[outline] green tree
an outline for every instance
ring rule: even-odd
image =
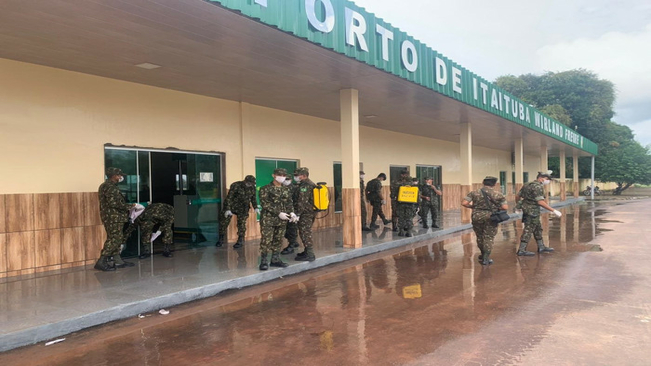
[[[632,140],[620,144],[616,142],[604,149],[603,156],[598,159],[601,164],[601,180],[617,183],[618,187],[614,193],[618,194],[635,184],[651,184],[651,156],[648,149],[642,146],[636,141]]]

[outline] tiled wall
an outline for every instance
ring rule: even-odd
[[[77,193],[31,194],[0,195],[0,278],[66,268],[95,263],[106,237],[99,215],[99,203],[95,192]],[[343,222],[343,214],[334,212],[334,199],[331,204],[328,212],[318,213],[314,228],[316,230],[341,226]],[[443,185],[443,210],[459,209],[461,189],[460,184]],[[247,240],[260,238],[259,224],[252,210],[248,221]],[[383,209],[385,215],[390,218],[392,214],[389,196],[389,187],[384,185],[383,189],[387,202]],[[232,220],[228,232],[229,242],[236,240],[236,220]],[[370,219],[372,208],[367,201],[367,219]],[[335,191],[330,187],[332,198]]]
[[[83,193],[21,194],[0,195],[0,277],[5,277],[79,266],[94,262],[97,258],[106,236],[99,217],[98,201],[96,192]]]

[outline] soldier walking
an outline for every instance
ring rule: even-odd
[[[398,236],[404,236],[409,237],[413,236],[412,232],[413,226],[413,221],[418,209],[418,202],[413,203],[409,202],[403,202],[397,201],[399,191],[400,187],[409,187],[418,186],[418,181],[414,178],[409,177],[407,172],[407,176],[405,176],[399,184],[396,195],[398,223]]]
[[[483,179],[483,187],[478,190],[469,192],[462,202],[462,206],[468,208],[472,209],[472,226],[477,238],[477,245],[481,253],[478,258],[481,265],[488,265],[493,263],[493,260],[489,258],[492,251],[494,239],[497,233],[498,224],[493,222],[491,219],[492,212],[498,210],[507,210],[508,208],[505,197],[501,192],[494,190],[496,184],[498,179],[496,177],[488,176]]]
[[[294,253],[294,249],[299,247],[298,238],[298,226],[297,222],[289,222],[288,221],[284,238],[285,237],[288,241],[287,247],[282,250],[281,254],[285,255]],[[283,184],[290,189],[290,193],[292,198],[297,194],[298,187],[300,180],[298,177],[298,169],[295,169],[293,173],[293,179],[287,178]]]
[[[545,253],[552,252],[555,250],[544,245],[542,233],[543,231],[540,219],[540,207],[553,212],[557,217],[561,217],[563,213],[554,209],[545,202],[544,191],[544,186],[551,182],[551,175],[545,172],[539,172],[535,181],[525,184],[516,196],[516,208],[521,208],[523,212],[523,216],[522,220],[525,225],[520,240],[520,244],[517,253],[518,256],[533,256],[535,253],[525,250],[532,236],[536,239],[539,253]]]
[[[260,270],[268,270],[269,266],[283,268],[289,265],[280,259],[280,251],[287,221],[296,221],[297,217],[293,210],[289,187],[283,185],[287,175],[287,171],[283,168],[279,168],[274,170],[272,182],[260,189],[260,200],[262,208],[260,221],[261,233],[261,240],[260,245],[261,257]],[[268,256],[271,252],[271,262],[268,261]]]
[[[382,182],[386,180],[386,173],[380,173],[376,178],[371,180],[367,183],[365,193],[368,200],[372,206],[373,210],[372,209],[371,222],[369,228],[371,229],[375,229],[379,228],[379,225],[376,225],[376,221],[379,215],[384,225],[388,225],[391,221],[386,218],[383,211],[382,207],[386,202],[383,197],[382,192]]]
[[[151,254],[150,245],[153,241],[154,228],[158,226],[157,236],[162,235],[162,239],[164,247],[163,256],[168,257],[173,257],[171,250],[173,243],[173,232],[172,227],[174,220],[174,207],[168,204],[160,203],[154,203],[147,206],[128,227],[125,234],[125,241],[139,225],[141,232],[141,238],[140,240],[141,250],[139,258],[142,259],[148,258]]]
[[[362,231],[371,231],[371,230],[367,225],[367,210],[365,198],[365,186],[364,181],[365,175],[364,171],[360,171],[360,195],[361,209],[361,213]]]
[[[411,178],[409,176],[409,171],[406,169],[402,169],[400,172],[400,177],[397,179],[391,182],[390,189],[390,193],[392,213],[392,219],[393,231],[397,232],[399,227],[398,222],[398,202],[397,200],[400,186],[407,181],[411,181]]]
[[[316,184],[309,179],[309,168],[302,167],[298,169],[298,176],[300,181],[299,186],[293,199],[294,209],[299,218],[298,223],[299,234],[304,247],[303,252],[297,254],[295,261],[315,261],[315,255],[313,247],[312,231],[312,227],[315,220],[316,212],[314,206],[314,191]]]
[[[123,261],[120,255],[120,246],[122,245],[124,237],[124,227],[128,220],[129,211],[135,204],[127,204],[116,183],[123,182],[125,175],[120,168],[109,167],[106,171],[107,180],[99,186],[98,193],[101,219],[107,234],[107,238],[105,242],[99,258],[94,267],[95,269],[103,271],[113,271],[117,268],[121,268],[134,265],[133,263]]]
[[[244,180],[232,183],[220,215],[219,222],[219,237],[216,246],[221,247],[226,241],[227,230],[233,215],[237,216],[237,221],[238,239],[232,248],[242,248],[246,232],[246,222],[249,216],[250,207],[254,208],[257,215],[261,210],[257,207],[256,194],[256,178],[251,175],[247,175]]]
[[[421,185],[419,194],[421,199],[420,209],[419,213],[422,221],[423,228],[429,228],[428,223],[428,214],[431,213],[432,221],[432,228],[439,228],[437,222],[437,218],[440,206],[440,197],[442,193],[437,187],[433,185],[433,177],[426,177],[424,180],[425,184]]]

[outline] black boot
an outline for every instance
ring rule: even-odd
[[[428,229],[430,227],[425,223],[424,222],[422,226],[424,229]]]
[[[222,247],[226,242],[226,240],[225,235],[219,235],[218,239],[215,245],[217,247]]]
[[[269,269],[269,266],[266,253],[262,253],[264,254],[261,254],[261,261],[259,266],[259,270],[265,271]]]
[[[363,225],[365,226],[362,226],[362,231],[368,232],[373,230],[371,229],[367,226]]]
[[[245,236],[241,235],[239,236],[237,241],[233,246],[234,249],[238,249],[243,247],[244,237]]]
[[[143,252],[138,258],[141,259],[145,259],[150,257],[151,255],[151,254],[147,252]]]
[[[135,264],[131,262],[127,262],[123,260],[119,254],[113,256],[113,260],[115,263],[115,267],[118,268],[132,267],[136,265]]]
[[[486,252],[482,255],[481,256],[481,264],[484,265],[488,265],[493,264],[493,260],[489,258],[490,254],[490,252]]]
[[[392,227],[393,225],[392,231],[395,232],[399,232],[398,226],[397,223],[393,223],[392,221]]]
[[[173,257],[173,255],[170,249],[171,248],[166,247],[163,252],[162,255],[165,257],[169,258]]]
[[[526,248],[528,243],[526,242],[521,242],[518,250],[517,253],[518,256],[535,256],[535,253],[533,252],[526,251]]]
[[[285,268],[289,266],[288,264],[282,261],[278,252],[274,252],[271,259],[270,266],[273,267]]]
[[[380,226],[376,224],[372,224],[368,227],[372,230],[378,229]]]
[[[280,254],[285,255],[294,253],[294,250],[290,243],[288,246],[281,251]]]
[[[101,256],[96,263],[94,267],[96,269],[102,271],[114,271],[117,269],[109,263],[109,260],[107,256]]]
[[[406,235],[405,234],[404,230],[400,229],[399,231],[398,229],[398,233],[397,235],[402,237],[402,236]]]
[[[304,252],[298,254],[295,259],[297,261],[308,261],[313,262],[316,258],[312,248],[310,247],[311,248],[306,248]]]
[[[386,219],[382,219],[384,225],[389,225],[387,224],[391,223],[391,220],[389,220],[385,218]]]
[[[553,252],[554,250],[553,248],[545,246],[543,240],[537,240],[538,249],[538,253],[546,253]]]
[[[412,237],[413,235],[411,230],[409,229],[410,230],[405,230],[405,236],[408,237]]]
[[[290,242],[290,246],[293,248],[297,248],[301,245],[296,241],[295,241],[291,243]]]

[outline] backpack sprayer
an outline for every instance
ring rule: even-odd
[[[330,203],[330,193],[326,182],[318,182],[313,190],[314,200],[314,212],[327,212],[324,216],[317,218],[320,219],[327,217],[329,213],[328,211]]]

